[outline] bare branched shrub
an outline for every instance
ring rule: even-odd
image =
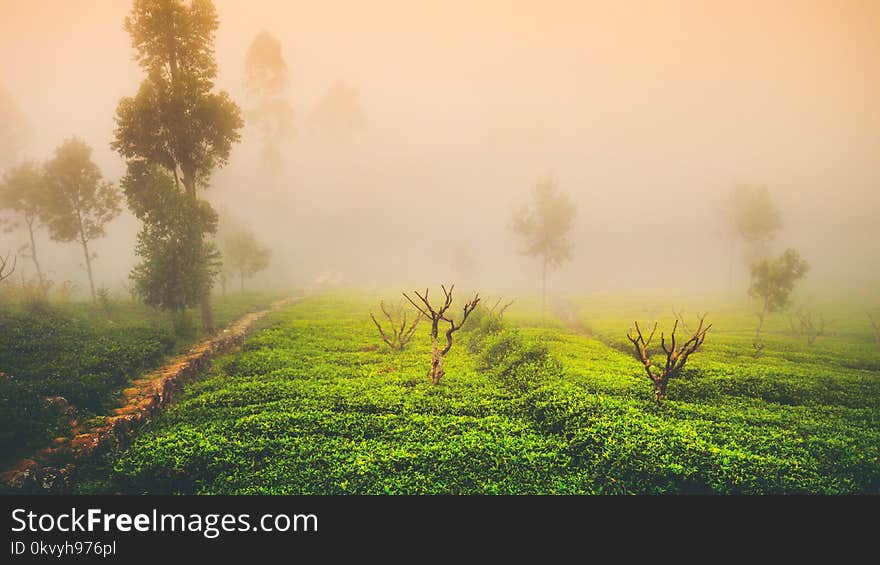
[[[677,310],[674,307],[672,310],[674,319],[678,321],[681,326],[686,332],[690,332],[690,329],[686,321],[683,309]]]
[[[794,335],[805,339],[808,345],[813,345],[818,337],[826,336],[830,333],[827,328],[826,319],[822,316],[816,316],[810,310],[798,309],[794,314],[788,316],[788,323],[791,330]]]
[[[690,356],[703,344],[707,333],[712,325],[704,326],[704,317],[700,317],[697,329],[690,338],[680,345],[676,344],[676,331],[679,324],[678,320],[675,321],[671,334],[671,339],[668,349],[664,334],[661,331],[661,347],[666,357],[664,365],[654,365],[651,360],[649,348],[657,328],[657,322],[646,339],[643,335],[639,325],[635,322],[636,337],[628,332],[627,337],[635,348],[635,357],[643,364],[648,377],[652,381],[656,403],[660,405],[665,397],[666,389],[669,379],[678,377]]]
[[[12,265],[9,265],[10,252],[4,257],[0,255],[0,281],[8,278],[14,273],[17,263],[17,256],[12,256]]]
[[[410,341],[422,316],[421,312],[416,313],[408,324],[408,313],[406,308],[401,300],[397,305],[391,308],[387,307],[384,301],[380,301],[380,309],[388,321],[390,329],[386,332],[371,310],[369,315],[377,328],[383,341],[393,350],[397,350],[402,351]]]
[[[508,302],[502,305],[501,304],[503,297],[499,297],[494,304],[490,307],[484,305],[488,311],[489,315],[496,316],[499,320],[503,320],[503,317],[506,310],[514,303],[516,299],[511,300]]]
[[[444,286],[441,286],[445,297],[442,305],[437,308],[430,305],[427,288],[423,295],[415,291],[414,293],[418,299],[418,303],[411,298],[406,293],[402,294],[419,312],[431,321],[432,359],[429,375],[432,384],[437,385],[445,374],[443,367],[443,358],[453,346],[453,333],[460,329],[480,302],[479,294],[475,294],[473,298],[464,305],[461,321],[457,323],[447,313],[452,304],[454,285],[451,285],[448,291]],[[449,326],[445,333],[447,343],[442,349],[439,340],[439,325],[441,321],[447,322]]]

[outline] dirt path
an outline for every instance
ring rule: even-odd
[[[136,429],[177,397],[187,383],[192,381],[208,367],[213,356],[225,353],[242,344],[247,333],[253,324],[270,313],[302,299],[298,297],[276,301],[267,309],[247,314],[214,336],[194,345],[185,353],[173,358],[169,363],[132,381],[129,387],[123,390],[123,403],[108,415],[93,418],[81,423],[75,417],[75,410],[69,406],[65,409],[71,418],[69,437],[57,437],[51,446],[37,451],[31,457],[22,459],[0,474],[0,485],[12,492],[64,493],[68,491],[79,464],[96,455],[124,446]],[[66,404],[65,400],[57,397],[52,401]]]

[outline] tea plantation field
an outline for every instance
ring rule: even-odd
[[[752,320],[742,312],[720,313],[704,347],[690,359],[685,377],[670,384],[665,405],[656,407],[642,366],[631,357],[623,334],[638,309],[600,311],[587,303],[574,303],[579,332],[567,329],[558,318],[539,325],[526,306],[514,306],[502,325],[479,309],[461,332],[446,360],[447,375],[438,387],[428,383],[429,353],[428,323],[422,323],[407,350],[389,353],[367,314],[376,297],[324,294],[268,316],[240,353],[225,357],[174,406],[143,429],[132,445],[105,462],[79,485],[80,492],[282,494],[375,494],[812,493],[880,493],[880,355],[867,334],[845,333],[809,345],[772,327],[764,357],[753,358],[748,339]]]
[[[57,405],[46,402],[45,397],[60,397],[77,411],[75,416],[81,420],[96,414],[104,414],[115,405],[123,387],[141,372],[157,367],[167,358],[197,341],[202,335],[198,314],[193,316],[193,326],[188,333],[182,335],[174,330],[169,316],[144,305],[126,301],[103,303],[58,303],[38,302],[16,305],[5,305],[0,310],[0,401],[0,467],[45,446],[57,435],[64,435],[68,418]],[[220,328],[250,311],[264,308],[278,296],[258,294],[230,295],[215,301],[215,322]]]

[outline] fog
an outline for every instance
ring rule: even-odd
[[[539,177],[552,173],[576,203],[573,259],[550,276],[553,291],[627,291],[727,292],[730,243],[723,215],[723,194],[739,183],[766,186],[783,211],[783,228],[771,245],[776,251],[795,246],[812,265],[805,287],[867,292],[878,287],[880,182],[880,3],[873,0],[590,1],[306,2],[286,0],[214,0],[221,23],[216,38],[218,85],[246,109],[244,54],[254,37],[264,29],[280,40],[289,71],[296,134],[283,145],[283,167],[274,177],[261,162],[255,132],[247,126],[226,167],[215,174],[205,195],[221,212],[249,225],[273,251],[273,266],[251,286],[301,287],[326,272],[351,285],[432,285],[457,280],[472,287],[538,292],[539,262],[518,252],[522,246],[510,229],[511,216]],[[118,100],[134,94],[143,77],[122,24],[131,4],[123,0],[0,0],[0,80],[34,131],[20,156],[43,160],[68,136],[76,135],[94,147],[93,157],[107,178],[116,183],[126,170],[124,160],[110,149]],[[108,227],[108,237],[95,241],[97,283],[118,288],[136,261],[132,252],[138,223],[127,210]],[[309,119],[327,89],[342,82],[357,90],[365,126],[346,135],[327,135]],[[55,244],[41,231],[40,257],[52,279],[86,281],[77,244]],[[24,242],[25,233],[0,234],[0,252]],[[733,292],[744,295],[747,273],[738,258]]]

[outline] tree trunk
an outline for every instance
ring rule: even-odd
[[[443,357],[436,337],[432,336],[432,358],[431,369],[429,373],[432,385],[438,385],[445,374],[443,367]]]
[[[214,330],[213,311],[211,301],[211,288],[210,284],[200,299],[201,314],[203,331],[207,334],[213,334]],[[195,170],[191,164],[181,165],[181,170],[183,174],[182,182],[187,194],[193,203],[197,202]],[[197,235],[202,238],[202,242],[204,245],[204,237],[200,234]]]
[[[759,322],[756,329],[754,341],[753,345],[754,351],[754,356],[756,359],[762,354],[762,350],[764,346],[761,342],[760,336],[765,319],[766,314],[768,309],[766,299],[762,310],[758,315],[759,319]]]
[[[760,340],[760,336],[765,319],[766,314],[767,310],[766,302],[761,312],[758,314],[759,320],[758,327],[757,325],[755,336],[755,343],[758,343]]]
[[[213,334],[215,330],[214,326],[213,313],[211,302],[210,291],[208,291],[201,297],[201,311],[203,330],[206,334]]]
[[[667,382],[664,378],[660,380],[654,380],[654,389],[655,401],[658,406],[662,405],[662,403],[665,398]]]
[[[81,236],[81,242],[83,247],[85,258],[86,265],[90,286],[92,301],[96,300],[96,294],[91,263],[91,259],[88,247],[88,242],[82,234]]]
[[[30,237],[30,254],[38,275],[39,282],[42,283],[44,279],[40,264],[38,260],[35,241],[34,228],[34,219],[30,219],[27,223]]]
[[[244,280],[245,276],[243,270],[241,270],[240,273],[240,291],[243,295],[245,290],[244,287]]]

